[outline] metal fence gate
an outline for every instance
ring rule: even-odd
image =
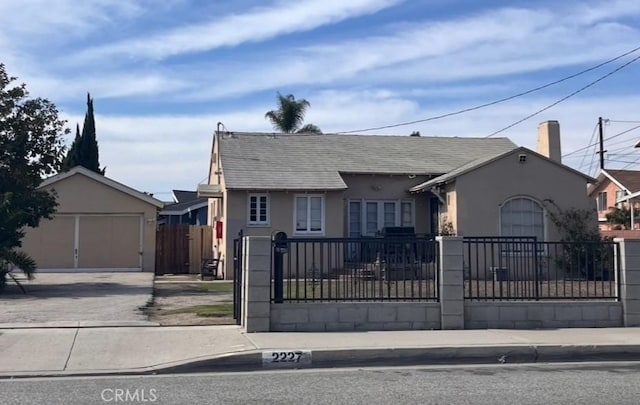
[[[240,231],[237,239],[233,241],[234,246],[233,265],[234,276],[233,279],[233,316],[237,325],[241,325],[242,313],[242,271],[243,265],[242,261],[243,253],[243,232]]]

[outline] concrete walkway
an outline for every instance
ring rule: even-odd
[[[525,330],[404,331],[400,332],[298,333],[264,333],[244,334],[237,326],[138,327],[55,328],[0,328],[0,377],[157,373],[208,371],[258,370],[263,368],[262,352],[272,350],[309,350],[312,354],[310,367],[459,363],[499,363],[596,360],[640,360],[640,328]]]

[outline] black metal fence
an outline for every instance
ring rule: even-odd
[[[616,262],[619,257],[618,244],[610,241],[580,242],[538,242],[535,237],[465,237],[463,241],[464,247],[465,299],[478,300],[591,300],[598,299],[609,300],[618,299],[618,266]]]
[[[241,325],[242,315],[242,298],[243,266],[242,260],[243,258],[243,231],[241,230],[238,235],[238,238],[233,241],[233,261],[234,259],[233,266],[234,273],[233,284],[233,317],[237,325]]]
[[[272,301],[277,302],[343,301],[438,301],[438,291],[436,279],[438,264],[438,244],[433,238],[404,237],[402,238],[337,238],[283,239],[273,242],[272,274],[273,278]]]

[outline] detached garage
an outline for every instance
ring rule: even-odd
[[[156,227],[157,211],[164,205],[160,200],[79,166],[47,179],[41,184],[40,189],[54,190],[57,194],[58,205],[56,214],[52,220],[43,220],[37,229],[28,228],[23,243],[23,250],[32,256],[36,261],[40,271],[49,269],[79,271],[88,270],[123,271],[154,271]]]

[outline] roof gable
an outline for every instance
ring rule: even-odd
[[[70,177],[76,175],[81,175],[131,196],[159,208],[163,207],[164,203],[147,194],[143,193],[107,177],[96,173],[81,166],[76,166],[68,171],[57,174],[42,181],[38,188],[42,188],[53,185]]]
[[[630,193],[634,193],[640,190],[640,171],[628,170],[618,170],[608,169],[602,171],[608,174],[620,185]]]
[[[473,160],[512,150],[518,147],[506,138],[415,137],[405,136],[356,135],[329,134],[313,135],[290,134],[220,133],[216,136],[225,184],[228,189],[342,190],[347,188],[339,173],[366,174],[442,175]]]
[[[475,170],[508,156],[518,153],[523,153],[532,154],[548,162],[582,177],[589,183],[595,183],[596,179],[563,164],[550,159],[549,158],[527,148],[523,147],[518,147],[518,148],[505,152],[477,159],[470,162],[440,176],[411,188],[410,191],[416,192],[429,188],[435,185],[445,183],[467,173]]]

